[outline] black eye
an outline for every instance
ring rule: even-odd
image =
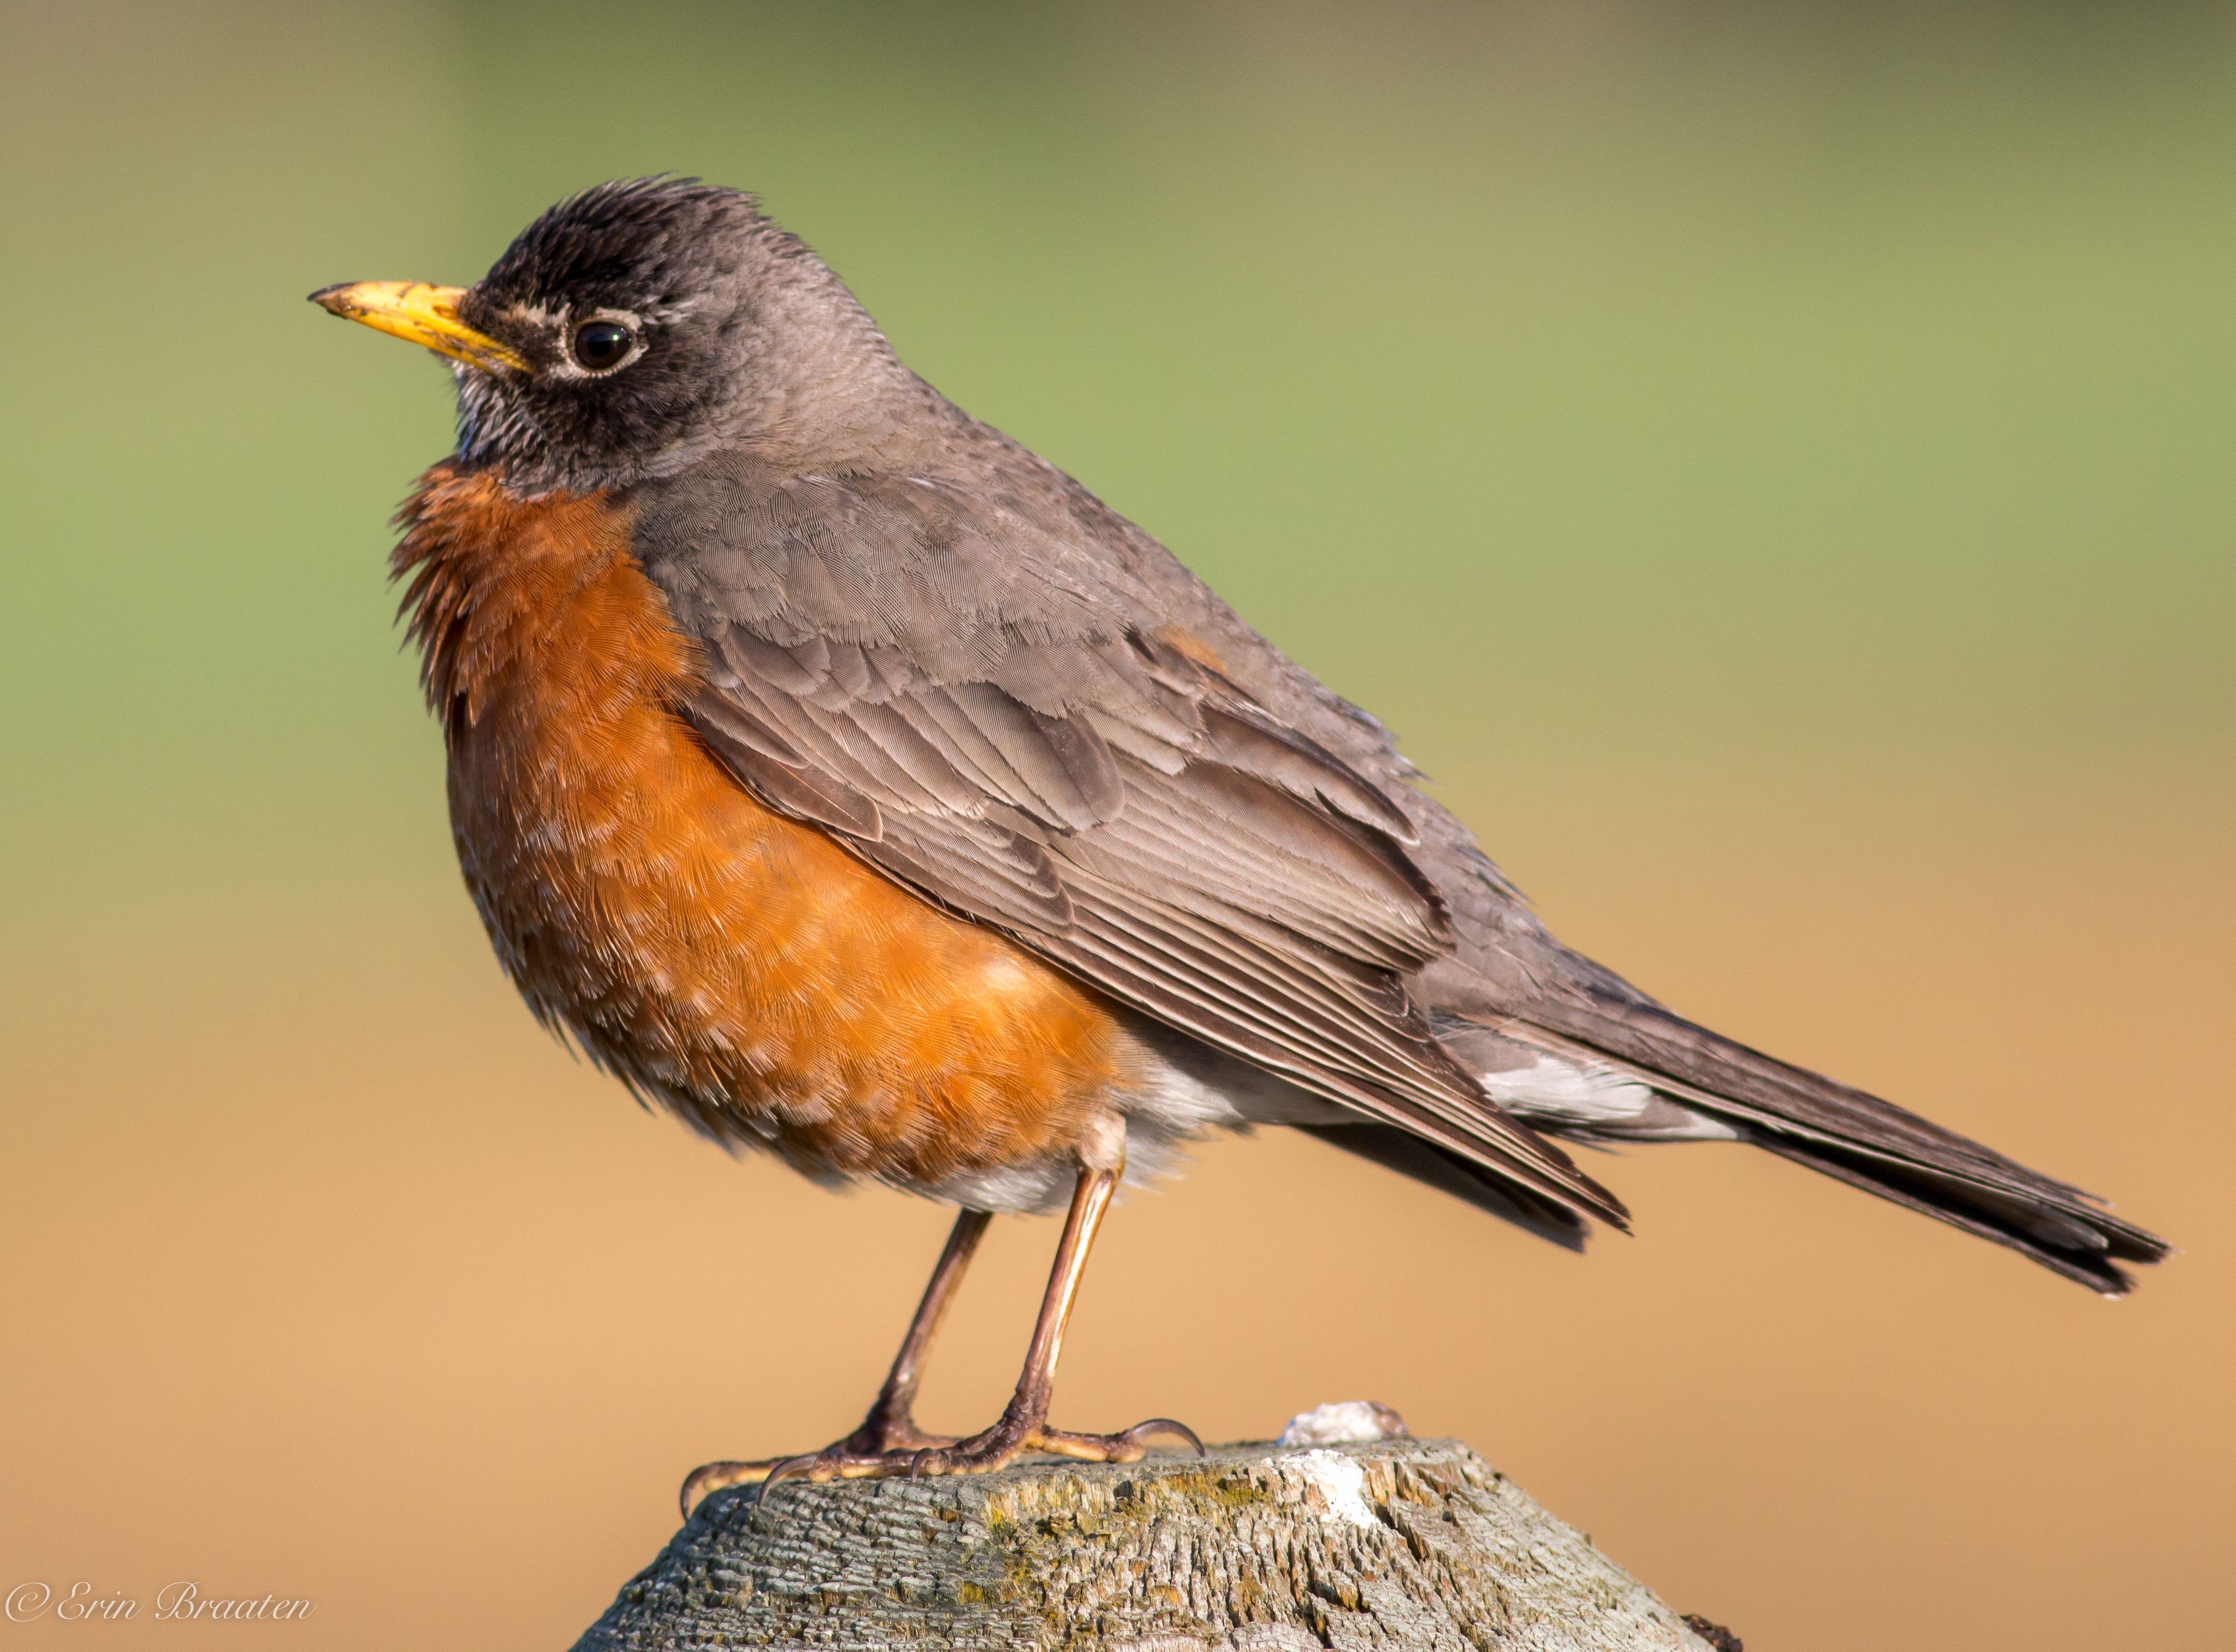
[[[618,365],[628,354],[634,344],[634,334],[626,325],[609,320],[591,320],[576,327],[572,337],[572,352],[576,363],[590,372],[602,372]]]

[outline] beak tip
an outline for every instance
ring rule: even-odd
[[[326,286],[307,295],[309,300],[340,319],[358,322],[485,372],[497,369],[526,372],[529,365],[516,349],[474,330],[458,317],[458,304],[471,290],[418,282],[352,282]]]

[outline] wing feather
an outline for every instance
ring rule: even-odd
[[[707,664],[703,682],[679,708],[733,777],[770,806],[819,827],[870,865],[932,902],[992,927],[1128,1006],[1518,1184],[1534,1198],[1621,1224],[1622,1208],[1552,1146],[1492,1103],[1434,1037],[1408,978],[1454,947],[1451,914],[1411,854],[1412,821],[1384,787],[1161,635],[1154,612],[1128,612],[1069,576],[1062,552],[1014,521],[1012,536],[963,523],[945,494],[890,478],[792,478],[743,485],[730,508],[640,519],[640,553]]]

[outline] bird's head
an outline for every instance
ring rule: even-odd
[[[658,178],[602,184],[554,206],[523,232],[478,283],[464,288],[400,282],[343,283],[310,295],[322,307],[450,357],[457,385],[460,457],[470,465],[494,467],[520,492],[617,487],[672,472],[721,447],[756,447],[801,456],[872,445],[892,422],[911,380],[844,285],[795,238],[761,214],[752,195],[688,180]]]

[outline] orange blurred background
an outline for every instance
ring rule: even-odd
[[[0,391],[10,598],[0,617],[0,865],[4,1360],[0,1360],[0,1582],[311,1598],[300,1623],[165,1628],[304,1648],[569,1643],[673,1530],[675,1484],[700,1460],[812,1446],[852,1426],[883,1372],[948,1219],[898,1195],[832,1195],[642,1113],[536,1030],[499,976],[449,861],[437,741],[386,623],[384,513],[448,438],[441,375],[299,302],[329,280],[471,277],[549,199],[596,178],[671,167],[755,187],[852,280],[915,365],[1156,530],[1284,645],[1390,721],[1562,935],[1691,1016],[1883,1093],[2117,1201],[2186,1252],[2114,1305],[1952,1232],[1759,1155],[1715,1147],[1638,1150],[1592,1168],[1633,1205],[1639,1231],[1571,1257],[1365,1165],[1277,1132],[1221,1144],[1108,1225],[1068,1347],[1057,1420],[1094,1429],[1173,1413],[1213,1438],[1263,1437],[1314,1402],[1371,1397],[1472,1445],[1663,1595],[1768,1649],[2199,1647],[2226,1636],[2218,1568],[2236,1530],[2231,987],[2236,984],[2228,266],[2236,52],[2221,20],[2168,9],[2112,35],[2081,16],[1979,10],[1891,22],[1621,5],[1378,20],[1241,6],[1112,15],[885,7],[550,12],[401,6],[372,34],[322,14],[251,5],[8,14],[10,372]],[[933,1362],[925,1420],[974,1427],[1014,1379],[1055,1227],[998,1223]],[[56,1643],[53,1617],[0,1626],[0,1645]]]

